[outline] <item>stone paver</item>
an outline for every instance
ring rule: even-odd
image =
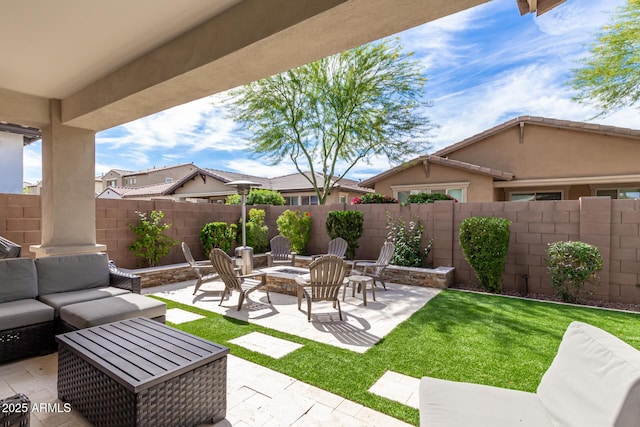
[[[280,358],[304,346],[303,345],[257,332],[253,332],[229,341],[234,344],[241,346],[255,352],[261,353],[276,359]]]
[[[204,316],[184,310],[178,308],[175,308],[167,310],[166,315],[166,321],[175,324],[180,324],[189,322],[197,320],[204,318]]]
[[[391,371],[386,371],[369,389],[370,392],[376,394],[412,407],[418,410],[418,397],[419,379]]]

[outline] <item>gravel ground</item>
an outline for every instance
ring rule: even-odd
[[[640,304],[621,303],[611,302],[593,299],[581,299],[575,304],[580,305],[604,308],[635,312],[640,312]],[[502,295],[513,296],[537,300],[547,301],[562,302],[560,298],[550,295],[531,293],[524,295],[515,291],[503,291]],[[471,291],[485,293],[481,287],[473,284],[466,284],[462,283],[451,286],[451,288]]]

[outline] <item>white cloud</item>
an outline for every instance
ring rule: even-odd
[[[42,159],[41,148],[41,142],[39,141],[31,144],[24,148],[23,153],[23,180],[34,184],[41,180]]]

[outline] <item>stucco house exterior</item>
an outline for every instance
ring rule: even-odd
[[[173,183],[199,168],[192,163],[176,165],[153,168],[137,171],[131,171],[116,169],[112,169],[102,177],[102,190],[112,187],[120,187],[135,188],[157,184],[162,184]]]
[[[260,184],[258,188],[273,190],[280,192],[285,199],[285,205],[318,205],[318,199],[310,183],[305,177],[298,173],[271,178],[267,178],[232,172],[203,168],[194,166],[194,170],[174,182],[161,182],[144,186],[107,186],[97,198],[127,199],[140,200],[163,199],[201,203],[224,203],[227,196],[236,194],[235,188],[225,183],[240,180],[247,180]],[[326,204],[339,203],[348,203],[352,198],[372,190],[358,186],[358,182],[348,179],[342,179],[332,185],[332,190],[327,199]],[[124,177],[141,176],[140,174],[130,173]],[[319,184],[323,178],[318,176]]]
[[[640,130],[530,116],[521,116],[428,155],[424,155],[363,181],[360,185],[374,189],[378,193],[394,196],[404,202],[410,193],[436,192],[449,194],[461,202],[554,200],[576,200],[583,196],[609,196],[613,198],[640,198]]]

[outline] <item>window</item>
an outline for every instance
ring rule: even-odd
[[[283,196],[285,200],[285,205],[289,205],[294,206],[301,204],[299,202],[299,197],[297,196]]]
[[[135,178],[126,178],[125,181],[125,185],[133,185],[137,183],[137,179]]]
[[[393,195],[401,203],[407,202],[409,195],[423,193],[431,194],[435,193],[446,194],[454,198],[459,202],[466,202],[466,195],[469,184],[468,182],[457,182],[455,183],[429,184],[403,185],[391,186],[393,191]]]
[[[117,186],[117,179],[113,179],[111,180],[107,180],[107,185],[108,187],[113,186]]]
[[[510,193],[510,201],[529,201],[552,200],[562,200],[562,191],[556,191],[554,192],[538,192],[516,193]]]
[[[318,197],[314,195],[315,196],[301,196],[301,205],[318,205]]]
[[[640,199],[640,188],[628,188],[626,189],[622,188],[620,189],[596,189],[596,196],[608,196],[614,199]]]
[[[339,193],[339,203],[345,203],[347,202],[348,194],[346,193]]]
[[[165,183],[172,183],[173,181],[173,179],[168,177],[166,178],[165,179]]]

